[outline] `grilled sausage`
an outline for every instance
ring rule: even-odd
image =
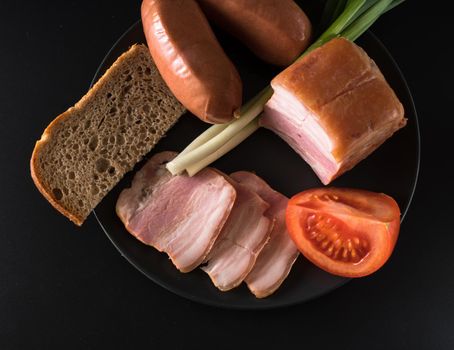
[[[143,27],[149,49],[158,69],[166,83],[179,101],[191,112],[204,121],[212,123],[223,123],[232,120],[234,110],[240,107],[242,95],[242,83],[236,68],[223,51],[202,11],[195,0],[143,0],[141,8]]]
[[[210,20],[240,40],[254,53],[263,60],[269,63],[282,66],[290,65],[309,44],[311,35],[311,24],[308,18],[298,5],[292,0],[198,0],[202,9]]]

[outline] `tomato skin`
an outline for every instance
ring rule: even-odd
[[[400,225],[400,210],[395,200],[384,194],[354,189],[329,187],[306,190],[292,197],[288,204],[286,212],[286,222],[288,231],[293,241],[305,257],[317,266],[326,271],[333,274],[346,277],[360,277],[368,275],[379,269],[389,258],[394,248],[398,236]]]

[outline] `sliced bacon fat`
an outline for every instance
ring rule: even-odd
[[[194,269],[205,259],[228,217],[236,198],[235,188],[219,173],[209,168],[204,169],[195,176],[191,177],[184,175],[172,176],[165,168],[165,164],[177,155],[173,152],[164,152],[154,155],[134,177],[131,188],[123,190],[117,202],[116,211],[128,231],[142,242],[168,254],[175,266],[182,272],[188,272]]]
[[[271,206],[265,213],[265,215],[275,220],[273,228],[271,232],[269,241],[260,253],[252,270],[246,278],[245,281],[248,287],[255,296],[259,298],[263,298],[268,296],[275,292],[280,286],[288,275],[294,263],[299,255],[299,251],[291,239],[286,229],[285,214],[288,198],[273,189],[262,179],[251,172],[239,171],[230,175],[232,179],[254,191]]]
[[[202,268],[210,277],[212,281],[218,289],[225,291],[229,290],[239,285],[249,273],[255,264],[258,255],[268,241],[273,222],[274,221],[263,214],[270,206],[256,194],[245,186],[234,181],[230,181],[236,190],[237,195],[235,203],[225,224],[207,259],[208,263]]]

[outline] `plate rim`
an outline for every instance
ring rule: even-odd
[[[110,235],[97,214],[95,208],[92,212],[95,218],[102,230],[109,240],[117,250],[131,265],[156,284],[171,293],[196,303],[224,309],[247,310],[266,310],[290,307],[299,304],[305,303],[324,296],[343,286],[352,280],[352,278],[346,278],[338,284],[304,300],[295,300],[288,302],[279,301],[273,304],[257,304],[251,305],[229,304],[200,297],[174,287],[162,280],[155,278],[149,274],[135,261],[135,257],[123,253],[123,251]],[[415,120],[415,129],[417,137],[416,171],[412,180],[411,192],[408,199],[408,203],[401,216],[400,222],[402,224],[412,204],[418,181],[420,172],[421,150],[421,137],[419,124],[419,120],[414,99],[405,76],[397,62],[388,49],[378,37],[369,29],[364,34],[369,35],[378,45],[396,69],[408,97],[408,101]],[[94,85],[99,78],[101,70],[112,53],[122,40],[126,36],[138,26],[142,21],[138,19],[122,33],[119,37],[109,49],[100,63],[90,83],[90,88]]]

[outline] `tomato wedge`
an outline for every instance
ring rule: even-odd
[[[359,277],[368,275],[379,269],[389,258],[394,248],[398,236],[400,225],[400,210],[394,199],[384,194],[354,189],[328,187],[326,188],[311,189],[300,193],[291,198],[288,204],[286,212],[286,221],[288,232],[302,254],[315,265],[328,272],[336,275],[348,277]]]

